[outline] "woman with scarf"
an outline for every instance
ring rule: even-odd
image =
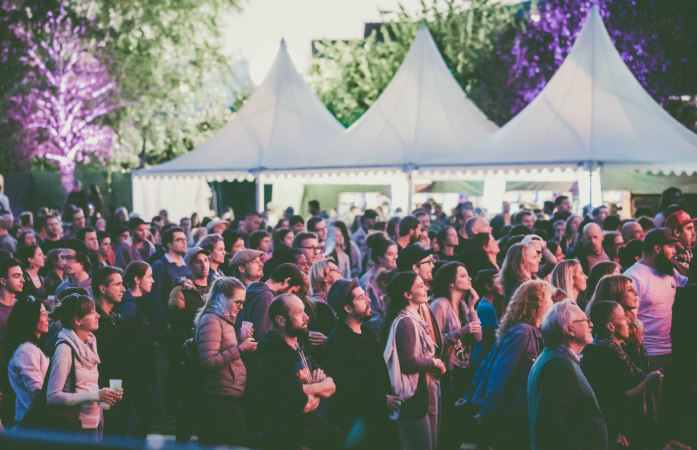
[[[258,343],[252,338],[253,329],[245,329],[239,345],[234,324],[238,313],[243,308],[246,292],[244,284],[236,278],[228,277],[216,278],[207,295],[204,307],[200,310],[195,318],[195,334],[194,341],[198,349],[203,376],[203,396],[199,403],[206,406],[200,408],[199,440],[201,444],[215,446],[221,445],[242,446],[247,442],[247,429],[242,404],[242,398],[246,384],[247,373],[241,357],[242,353],[255,351]]]
[[[647,432],[651,427],[645,415],[644,393],[658,387],[664,376],[659,370],[648,373],[643,372],[628,356],[623,349],[624,342],[629,338],[630,321],[626,316],[623,308],[619,303],[612,301],[600,301],[592,303],[589,316],[594,325],[592,330],[594,337],[593,343],[585,347],[581,364],[582,369],[595,394],[607,425],[609,442],[615,444],[610,448],[647,448],[654,448],[658,442],[647,442],[647,438],[656,434]]]
[[[72,294],[64,298],[53,313],[53,317],[61,322],[62,328],[59,332],[52,359],[46,393],[48,405],[63,406],[60,418],[56,416],[52,428],[81,432],[95,438],[99,437],[99,426],[103,415],[99,401],[110,406],[121,400],[123,392],[118,392],[106,387],[100,389],[98,385],[98,365],[100,361],[97,351],[96,337],[91,333],[99,327],[99,315],[96,310],[94,302],[88,295]]]
[[[428,410],[430,399],[428,386],[430,377],[440,378],[445,372],[445,365],[436,355],[436,347],[431,337],[426,323],[419,312],[420,307],[428,302],[427,288],[423,280],[414,272],[401,272],[396,274],[387,287],[387,303],[381,341],[386,343],[384,356],[394,391],[403,401],[396,420],[404,450],[413,449],[430,450],[435,447],[434,438],[437,434],[437,424],[429,420]]]

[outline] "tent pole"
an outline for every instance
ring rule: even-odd
[[[411,168],[407,168],[406,170],[408,186],[408,190],[407,201],[408,201],[406,214],[411,214],[413,209],[413,198],[414,192],[413,175],[413,171]]]
[[[264,212],[264,184],[261,172],[257,172],[255,175],[256,181],[256,211],[260,214]]]

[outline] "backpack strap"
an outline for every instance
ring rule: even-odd
[[[59,345],[64,344],[68,346],[71,352],[72,362],[69,376],[70,378],[70,393],[76,393],[76,389],[75,354],[73,347],[69,345],[67,341],[63,339],[61,339],[56,342],[54,349],[54,353]]]

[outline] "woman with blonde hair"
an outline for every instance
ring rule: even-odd
[[[310,270],[309,285],[311,289],[311,294],[306,296],[300,291],[298,295],[305,305],[305,312],[309,316],[308,329],[308,341],[312,350],[318,350],[317,347],[322,346],[336,324],[336,313],[327,302],[327,294],[334,283],[338,280],[342,278],[342,273],[332,258],[327,258],[316,261],[312,266]]]
[[[630,277],[620,274],[608,275],[601,278],[597,285],[593,296],[586,307],[586,314],[589,315],[593,304],[602,301],[608,300],[617,302],[622,306],[626,317],[630,320],[629,331],[629,336],[624,345],[624,350],[633,362],[643,370],[647,371],[649,367],[647,351],[643,345],[643,324],[639,321],[634,312],[639,304],[639,300],[638,293],[633,285],[633,281]]]
[[[257,343],[253,337],[253,330],[244,330],[245,335],[239,337],[242,342],[238,344],[235,323],[237,315],[244,305],[246,290],[242,282],[232,277],[220,277],[215,280],[206,297],[205,303],[194,319],[195,329],[194,341],[198,349],[203,376],[203,397],[199,403],[206,406],[200,409],[199,441],[205,445],[217,445],[244,446],[247,440],[247,431],[242,402],[246,384],[247,372],[241,357],[242,353],[256,351]]]
[[[457,401],[458,405],[469,403],[481,409],[475,416],[477,423],[483,427],[483,436],[491,436],[493,448],[509,449],[514,448],[528,448],[530,441],[527,402],[527,381],[533,363],[542,350],[543,344],[542,336],[539,328],[545,315],[552,307],[552,294],[555,288],[544,280],[531,280],[525,282],[517,289],[507,307],[497,331],[497,341],[477,371],[473,381],[465,396]],[[501,433],[501,424],[506,424],[506,431]]]
[[[579,261],[574,259],[562,261],[556,265],[552,273],[551,280],[552,285],[566,292],[568,298],[573,301],[576,302],[580,293],[586,290],[588,277],[584,273]]]
[[[538,254],[536,247],[530,244],[516,243],[510,247],[503,262],[501,269],[501,279],[504,297],[506,302],[510,301],[514,293],[519,286],[526,281],[533,279],[538,270],[541,259],[541,253]]]

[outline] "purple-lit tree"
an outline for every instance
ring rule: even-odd
[[[517,35],[512,54],[507,50],[501,54],[511,68],[509,74],[509,83],[518,94],[511,106],[511,115],[515,114],[528,104],[543,88],[561,64],[571,49],[592,5],[596,5],[610,35],[623,60],[634,75],[654,99],[666,107],[670,96],[687,94],[695,95],[697,89],[695,66],[697,46],[697,34],[690,30],[695,25],[691,22],[696,10],[694,0],[677,0],[669,2],[657,2],[649,0],[612,1],[608,0],[547,0],[539,3],[539,10],[533,10],[527,15],[525,28]],[[689,120],[682,121],[690,126]]]
[[[28,158],[40,157],[57,163],[60,169],[62,183],[68,192],[72,187],[77,162],[88,163],[94,159],[104,162],[110,157],[116,136],[112,129],[99,123],[100,119],[118,106],[112,101],[115,84],[100,59],[103,42],[94,42],[85,38],[85,24],[75,24],[66,11],[62,1],[58,13],[48,12],[45,19],[33,28],[16,24],[13,29],[14,34],[26,44],[26,51],[21,60],[28,68],[24,80],[24,94],[13,97],[13,106],[8,115],[20,125],[23,154]]]

